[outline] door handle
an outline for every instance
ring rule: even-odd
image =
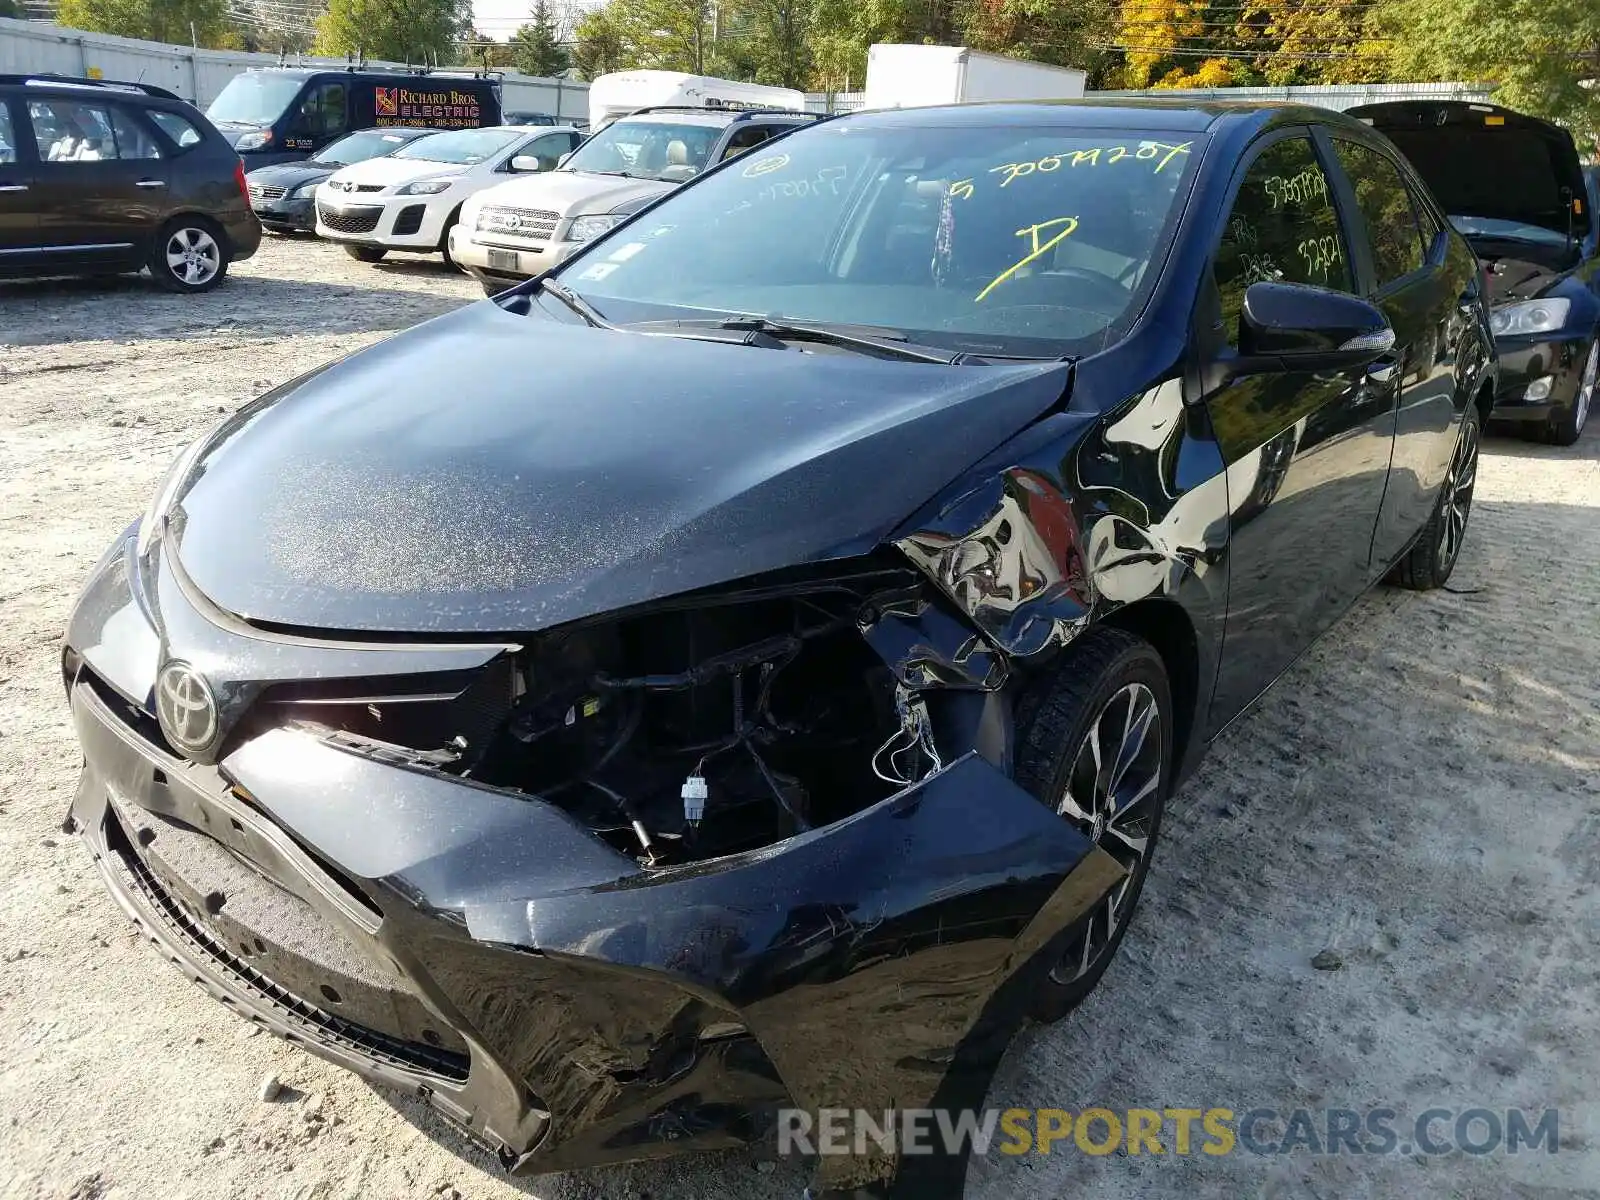
[[[160,180],[140,180],[136,182],[136,186],[142,188],[162,188],[166,186],[165,182]]]
[[[0,193],[20,193],[29,191],[28,185],[16,184],[0,184]]]

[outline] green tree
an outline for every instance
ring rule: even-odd
[[[962,17],[966,44],[976,49],[1085,70],[1093,86],[1100,86],[1103,75],[1122,64],[1119,55],[1102,47],[1114,42],[1117,23],[1115,7],[1100,0],[973,0]]]
[[[488,35],[474,29],[469,29],[458,46],[454,62],[458,65],[485,71],[512,69],[514,63],[514,53],[510,43],[497,41]]]
[[[728,5],[716,31],[719,58],[735,66],[740,77],[767,84],[798,89],[806,88],[813,70],[813,28],[817,0],[740,0],[734,4]]]
[[[230,30],[225,0],[61,0],[56,17],[59,24],[72,28],[189,46],[192,38],[203,46],[215,46]]]
[[[535,76],[548,77],[559,75],[570,66],[570,57],[567,50],[561,45],[557,20],[546,0],[536,0],[529,22],[520,26],[510,41],[516,71]]]
[[[621,33],[608,7],[589,10],[578,20],[574,28],[573,64],[578,74],[585,80],[592,80],[600,75],[620,70],[629,65]]]
[[[470,30],[471,0],[328,0],[327,11],[318,19],[315,49],[320,53],[335,56],[362,54],[371,59],[419,63],[452,58],[455,44]]]
[[[1390,0],[1381,16],[1393,41],[1392,56],[1398,77],[1497,84],[1495,102],[1568,125],[1586,143],[1600,133],[1600,90],[1591,85],[1600,73],[1600,5],[1591,0]]]
[[[0,0],[0,17],[20,19],[23,14],[18,0]]]

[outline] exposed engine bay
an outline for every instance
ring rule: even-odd
[[[901,568],[695,597],[625,616],[556,629],[529,640],[521,652],[494,661],[459,691],[390,697],[285,696],[293,722],[344,748],[417,769],[440,771],[556,803],[612,846],[650,866],[696,861],[752,849],[843,818],[923,778],[942,764],[924,700],[906,689],[861,633],[888,596],[902,594],[913,573]]]
[[[1469,235],[1468,240],[1485,269],[1491,304],[1536,297],[1548,286],[1552,279],[1575,266],[1579,253],[1572,247]]]

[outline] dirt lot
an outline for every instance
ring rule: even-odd
[[[1222,743],[1175,802],[1140,917],[1101,989],[1072,1020],[1026,1033],[1010,1051],[990,1100],[1000,1106],[1395,1107],[1405,1121],[1430,1106],[1561,1108],[1560,1153],[1474,1156],[1087,1156],[1074,1150],[975,1163],[967,1194],[987,1200],[1026,1196],[1600,1196],[1600,1117],[1589,1095],[1600,1072],[1600,428],[1570,451],[1491,439],[1485,451],[1475,512],[1453,591],[1419,596],[1382,589],[1367,598]],[[760,1152],[512,1183],[429,1114],[249,1028],[188,984],[135,935],[98,884],[83,848],[59,832],[78,768],[56,669],[57,640],[78,585],[107,542],[144,506],[163,466],[199,430],[264,388],[479,295],[473,283],[425,259],[363,267],[328,245],[271,241],[218,294],[168,298],[141,281],[0,285],[0,992],[0,1196],[318,1198],[459,1196],[687,1200],[798,1196],[803,1172]],[[273,1104],[256,1094],[270,1072],[288,1088]],[[1310,960],[1326,950],[1342,965],[1318,971]]]

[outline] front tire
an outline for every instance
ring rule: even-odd
[[[178,217],[162,228],[154,242],[147,264],[155,282],[165,290],[178,293],[195,294],[210,291],[220,284],[226,275],[229,262],[228,241],[219,229],[204,217]]]
[[[1119,629],[1096,626],[1066,647],[1052,672],[1018,701],[1016,781],[1122,864],[1129,873],[1086,918],[1035,993],[1031,1011],[1036,1020],[1053,1021],[1069,1013],[1093,990],[1114,957],[1134,912],[1148,871],[1173,775],[1173,718],[1170,688],[1162,658],[1148,642]]]
[[[375,264],[382,261],[387,256],[387,248],[346,243],[343,248],[348,255],[360,262],[370,264]]]
[[[1567,411],[1553,421],[1549,431],[1549,439],[1557,445],[1568,446],[1575,444],[1581,436],[1591,409],[1600,370],[1600,335],[1590,346],[1578,387],[1575,392],[1573,402]]]
[[[1476,405],[1471,405],[1466,411],[1448,472],[1433,513],[1417,540],[1391,573],[1390,581],[1401,587],[1421,591],[1436,589],[1448,580],[1456,564],[1468,521],[1475,483],[1480,441],[1480,421]]]

